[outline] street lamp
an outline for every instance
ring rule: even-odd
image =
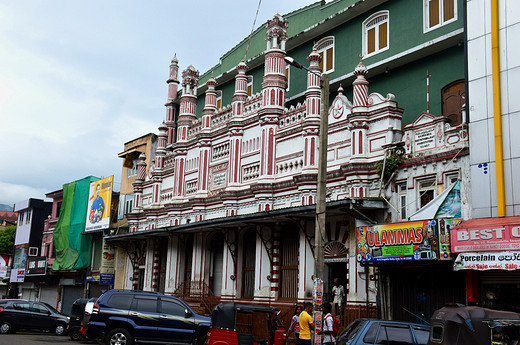
[[[327,169],[328,126],[329,96],[329,84],[330,80],[328,74],[322,72],[321,74],[307,68],[296,61],[292,57],[286,56],[284,59],[287,63],[299,69],[303,69],[320,77],[321,85],[321,99],[320,116],[319,139],[318,166],[318,172],[316,210],[315,233],[315,282],[318,278],[323,280],[324,276],[324,238],[326,222],[326,191]]]

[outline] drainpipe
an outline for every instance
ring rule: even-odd
[[[504,164],[503,159],[503,146],[502,133],[501,110],[500,68],[499,53],[499,31],[498,0],[491,0],[491,29],[492,51],[492,72],[493,94],[494,122],[495,151],[496,171],[497,202],[498,212],[498,217],[502,217],[506,216],[505,205]]]

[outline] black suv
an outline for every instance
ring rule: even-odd
[[[87,327],[87,338],[102,340],[108,345],[131,345],[135,342],[144,343],[177,344],[205,344],[206,335],[211,323],[210,318],[196,313],[184,302],[178,298],[158,293],[151,292],[110,290],[100,296],[94,305]]]
[[[15,299],[11,300],[0,300],[0,333],[3,334],[14,332],[19,329],[35,329],[47,331],[52,331],[57,335],[64,335],[69,317],[60,313],[47,303]]]

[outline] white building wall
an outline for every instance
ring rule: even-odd
[[[470,129],[470,148],[471,184],[479,188],[472,188],[472,218],[497,217],[496,176],[493,111],[492,67],[491,50],[491,0],[473,0],[467,2],[468,26],[468,73]],[[516,216],[520,215],[520,146],[520,137],[517,132],[520,127],[520,98],[517,93],[520,86],[520,48],[516,40],[520,33],[520,1],[499,0],[499,32],[502,122],[506,211],[506,216]]]

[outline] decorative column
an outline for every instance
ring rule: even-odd
[[[164,122],[158,127],[159,131],[158,142],[156,151],[155,166],[152,176],[153,185],[152,190],[152,206],[159,206],[161,201],[160,198],[162,182],[163,178],[162,173],[163,173],[164,163],[166,152],[167,139],[168,135],[167,132],[168,128]]]
[[[366,78],[368,71],[364,64],[361,61],[354,70],[354,74],[356,78],[353,83],[353,108],[352,110],[353,114],[352,118],[355,118],[357,114],[366,113],[368,105],[368,82]],[[366,141],[366,136],[368,125],[366,121],[357,121],[353,120],[349,125],[351,136],[351,159],[362,158],[366,157],[367,152]]]
[[[174,151],[175,158],[174,163],[174,175],[173,200],[183,201],[186,193],[185,178],[186,161],[188,133],[192,123],[196,118],[196,104],[197,100],[196,93],[196,88],[198,84],[199,72],[191,65],[182,73],[183,79],[182,85],[183,87],[183,93],[180,100],[180,111],[177,123],[178,130],[177,133],[177,145]]]
[[[309,63],[309,70],[319,74],[317,75],[308,71],[307,77],[306,104],[306,108],[307,116],[303,124],[304,146],[304,150],[303,169],[305,173],[317,173],[318,152],[319,132],[321,101],[321,81],[318,75],[322,74],[319,65],[321,61],[321,57],[314,49],[307,59]]]
[[[207,89],[205,93],[205,105],[202,114],[202,127],[199,142],[199,158],[198,181],[198,188],[197,193],[199,197],[203,197],[207,196],[209,185],[209,166],[211,159],[211,122],[213,114],[217,111],[217,94],[215,88],[217,84],[216,80],[212,77],[210,77],[206,84]]]
[[[177,78],[178,78],[178,60],[175,55],[171,61],[169,79],[167,80],[168,88],[168,99],[165,105],[166,109],[166,115],[167,137],[167,146],[169,146],[174,142],[175,124],[176,114],[177,110],[176,106],[174,102],[177,97],[177,91],[179,82]]]
[[[161,257],[158,244],[154,242],[153,253],[153,257],[152,278],[152,291],[158,291],[159,276],[160,270],[160,257]]]
[[[266,29],[267,50],[265,54],[265,70],[262,85],[262,107],[259,112],[261,133],[260,179],[269,179],[273,178],[275,173],[276,145],[275,137],[278,127],[279,117],[283,114],[285,102],[285,95],[286,83],[285,72],[286,64],[284,60],[285,54],[285,44],[287,37],[287,28],[288,24],[280,15],[276,15],[273,19],[267,22]]]
[[[235,92],[232,101],[232,120],[229,122],[228,127],[230,135],[230,155],[228,169],[228,189],[239,186],[242,180],[241,153],[242,148],[243,124],[241,120],[243,117],[244,105],[247,98],[247,79],[246,72],[248,68],[244,61],[241,61],[237,67],[237,74],[235,78]]]
[[[133,205],[134,203],[133,210],[136,212],[142,210],[142,200],[143,184],[145,179],[146,171],[146,163],[145,161],[146,157],[144,153],[141,153],[136,164],[137,166],[137,176],[136,180],[133,184],[134,190],[133,189],[134,196]]]

